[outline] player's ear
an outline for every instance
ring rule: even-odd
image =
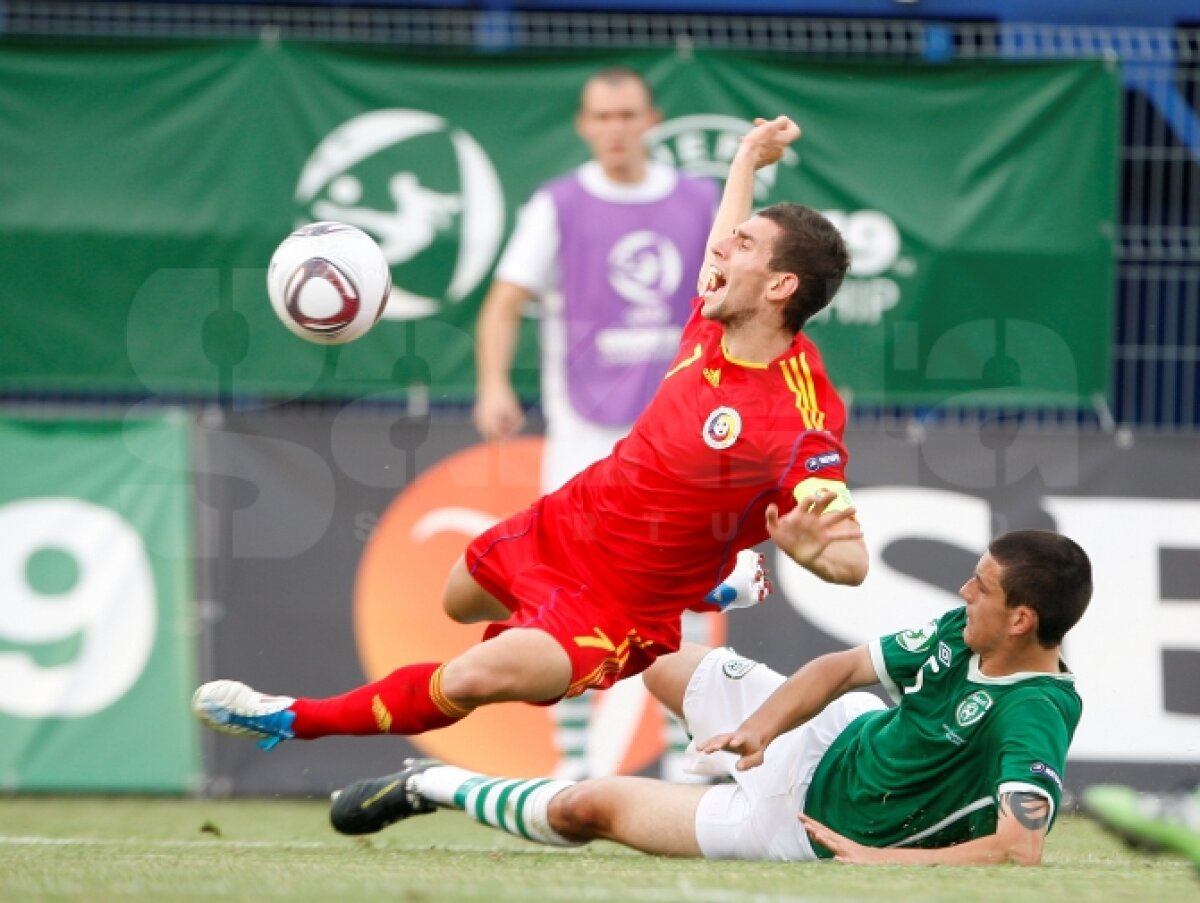
[[[1013,635],[1027,637],[1036,637],[1039,620],[1037,613],[1033,608],[1027,605],[1018,605],[1011,609],[1011,624]]]
[[[800,283],[796,274],[784,272],[772,273],[768,285],[768,290],[773,297],[785,299],[789,298],[798,290]]]

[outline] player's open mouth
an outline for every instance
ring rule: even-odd
[[[705,294],[717,291],[724,286],[726,282],[726,278],[724,274],[714,266],[710,266],[708,275],[708,279],[705,288]]]

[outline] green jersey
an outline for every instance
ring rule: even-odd
[[[807,814],[850,839],[871,846],[944,847],[996,832],[999,795],[1015,791],[1033,791],[1051,800],[1052,817],[1057,813],[1068,747],[1083,708],[1071,674],[1064,669],[1059,674],[1023,673],[991,678],[979,672],[979,658],[964,643],[965,608],[958,608],[920,629],[904,631],[872,642],[869,647],[876,672],[897,706],[864,714],[849,724],[823,756],[815,772],[803,808]],[[818,856],[828,857],[830,852],[814,844]]]

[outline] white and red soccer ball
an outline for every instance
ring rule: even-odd
[[[267,288],[273,309],[283,324],[295,335],[317,344],[343,344],[365,335],[380,318],[391,291],[390,268],[380,248],[370,236],[355,227],[337,222],[316,222],[301,227],[284,239],[271,257],[267,273]]]

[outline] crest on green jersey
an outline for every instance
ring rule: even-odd
[[[922,627],[903,631],[895,635],[895,640],[899,646],[909,652],[916,653],[923,651],[931,644],[937,633],[937,625],[934,620]]]
[[[977,722],[983,717],[993,704],[993,700],[987,692],[978,689],[961,701],[956,710],[956,722],[964,728]]]

